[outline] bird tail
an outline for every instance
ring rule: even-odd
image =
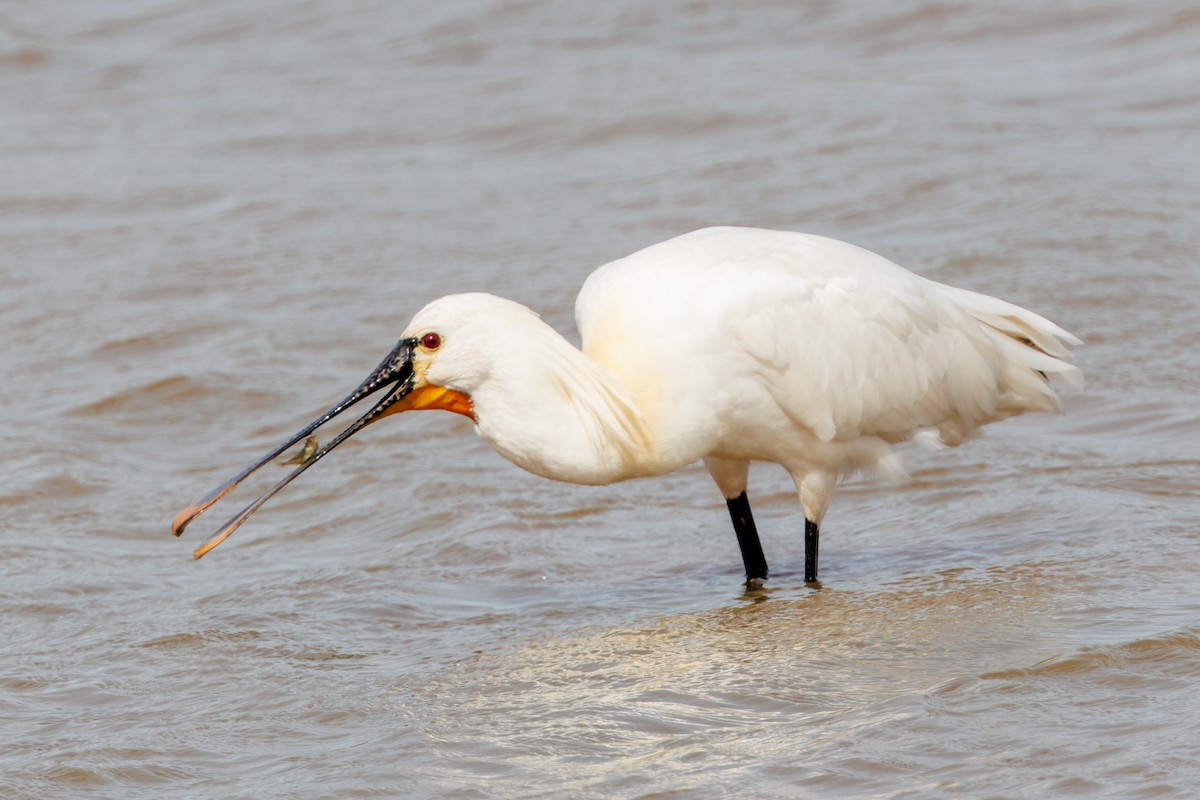
[[[983,325],[984,329],[999,349],[1003,362],[999,379],[1002,392],[998,408],[1013,415],[1029,411],[1055,411],[1061,407],[1056,389],[1067,388],[1080,389],[1084,383],[1082,370],[1073,364],[1073,355],[1067,345],[1081,345],[1082,341],[1056,324],[1033,312],[997,298],[949,286],[941,286],[962,307]]]

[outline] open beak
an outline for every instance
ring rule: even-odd
[[[416,339],[403,339],[353,392],[283,444],[217,488],[199,501],[184,508],[172,522],[172,532],[178,537],[190,522],[235,488],[250,475],[294,445],[309,436],[318,428],[363,399],[383,389],[388,390],[367,413],[314,453],[283,479],[224,525],[212,539],[194,551],[195,558],[199,559],[227,538],[264,503],[314,463],[355,433],[392,411],[403,410],[395,405],[412,393],[414,388],[413,352],[417,345]]]

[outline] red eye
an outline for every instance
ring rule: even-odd
[[[429,350],[435,350],[441,345],[441,337],[436,333],[427,333],[422,338],[421,342],[422,346]]]

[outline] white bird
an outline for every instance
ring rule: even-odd
[[[702,459],[725,498],[741,548],[748,583],[760,583],[768,572],[746,494],[749,462],[776,462],[792,476],[805,517],[805,581],[816,582],[819,529],[838,479],[857,471],[899,475],[903,470],[897,446],[912,439],[933,446],[960,444],[985,424],[1023,413],[1057,410],[1056,385],[1082,386],[1082,376],[1064,343],[1081,343],[1051,321],[1008,302],[927,280],[867,250],[821,236],[743,228],[708,228],[668,240],[601,267],[586,280],[575,307],[583,349],[577,349],[523,305],[484,293],[451,295],[431,302],[414,316],[394,350],[354,392],[284,444],[175,517],[175,534],[254,471],[355,403],[380,389],[387,391],[374,407],[231,521],[194,555],[199,558],[223,540],[267,499],[352,434],[381,417],[410,409],[445,409],[471,418],[481,436],[502,456],[531,473],[560,481],[596,485],[671,472]]]

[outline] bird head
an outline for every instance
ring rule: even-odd
[[[471,395],[490,378],[502,335],[497,337],[497,330],[502,324],[495,309],[517,304],[486,294],[458,294],[434,300],[416,314],[403,333],[402,340],[412,342],[411,356],[414,389],[387,414],[410,410],[443,409],[475,419]]]
[[[475,419],[474,408],[469,391],[487,378],[487,358],[473,342],[480,341],[481,333],[478,329],[489,315],[479,313],[483,307],[508,302],[486,295],[455,295],[432,302],[414,317],[394,348],[354,391],[289,439],[199,501],[184,508],[173,521],[172,531],[178,537],[190,522],[235,488],[254,472],[365,398],[384,392],[370,410],[324,445],[303,459],[297,468],[221,528],[217,535],[194,552],[199,559],[227,537],[272,496],[344,441],[373,422],[396,413],[412,410],[445,410]]]

